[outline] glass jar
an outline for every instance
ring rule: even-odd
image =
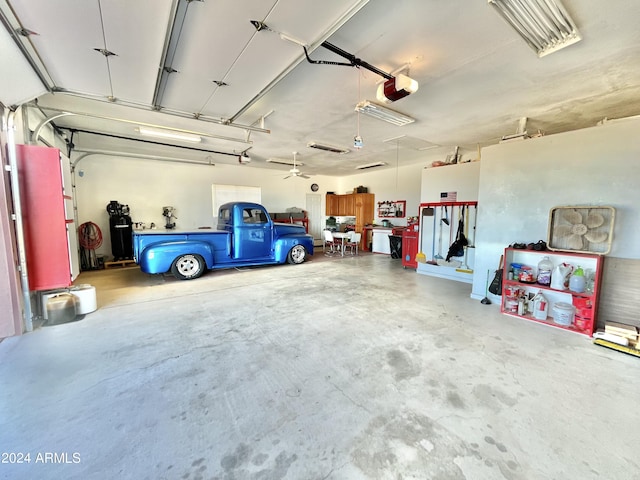
[[[542,260],[538,263],[537,283],[541,285],[548,286],[551,284],[551,275],[553,268],[553,264],[548,256],[544,256]]]

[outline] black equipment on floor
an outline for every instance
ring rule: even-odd
[[[110,217],[109,221],[112,249],[112,254],[114,257],[114,261],[125,260],[129,260],[133,258],[132,230],[132,221],[129,215],[130,211],[129,206],[120,204],[116,201],[112,201],[107,205],[106,209]]]

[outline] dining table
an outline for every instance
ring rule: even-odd
[[[351,232],[332,232],[332,235],[334,239],[341,239],[341,255],[344,256],[345,248],[345,241],[351,238]]]

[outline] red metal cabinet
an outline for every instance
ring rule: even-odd
[[[72,285],[69,250],[65,212],[60,154],[58,149],[31,145],[16,145],[26,255],[30,290],[46,290],[66,287]]]
[[[402,237],[402,263],[403,267],[417,268],[416,256],[418,251],[419,224],[410,224],[403,232]]]

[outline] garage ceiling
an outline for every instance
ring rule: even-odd
[[[435,0],[398,0],[392,4],[383,0],[203,0],[84,0],[0,0],[0,9],[6,29],[0,37],[0,50],[15,55],[19,45],[38,69],[44,86],[21,74],[4,76],[0,98],[5,103],[35,102],[49,118],[66,111],[80,115],[59,116],[52,122],[71,136],[77,149],[146,153],[254,167],[288,170],[287,166],[265,161],[273,157],[291,161],[295,150],[306,174],[347,175],[361,172],[354,167],[374,162],[386,162],[385,168],[444,159],[458,147],[472,159],[478,147],[493,144],[518,131],[520,119],[526,117],[528,134],[551,134],[595,125],[603,119],[640,115],[640,1],[626,0],[604,3],[596,0],[563,0],[582,36],[582,41],[540,59],[485,0],[446,2]],[[325,40],[387,73],[404,72],[419,82],[419,91],[387,106],[415,119],[411,124],[398,127],[353,111],[359,100],[376,101],[376,90],[383,77],[364,68],[309,63],[300,44],[305,44],[314,61],[347,62],[321,45]],[[198,144],[156,139],[151,143],[136,129],[144,124],[195,132],[203,138]],[[307,147],[310,141],[351,150],[345,154],[328,153]],[[238,157],[245,150],[252,160],[249,164],[239,164]],[[354,149],[354,135],[363,137],[364,148]],[[268,28],[257,29],[251,21],[260,22]]]

